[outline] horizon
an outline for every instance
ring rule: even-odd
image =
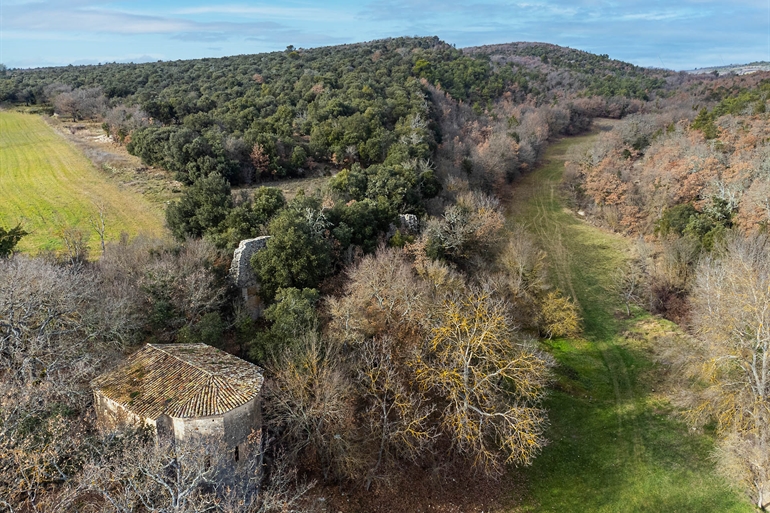
[[[618,5],[606,0],[536,0],[528,2],[489,0],[473,4],[450,0],[438,4],[424,0],[391,0],[361,4],[346,0],[334,0],[319,6],[309,1],[273,2],[247,2],[220,4],[182,0],[159,3],[142,0],[130,3],[105,0],[0,0],[0,62],[11,68],[27,68],[133,62],[138,63],[208,58],[279,51],[290,45],[308,49],[419,34],[423,37],[433,35],[460,48],[519,41],[548,43],[594,53],[646,67],[689,70],[770,60],[770,3],[757,0],[738,0],[728,5],[711,0],[685,0],[674,6],[660,0],[645,2],[634,0]]]

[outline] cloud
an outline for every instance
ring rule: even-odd
[[[250,16],[278,19],[313,21],[334,21],[338,22],[353,19],[353,15],[346,10],[338,9],[328,9],[304,7],[290,7],[239,5],[211,5],[177,9],[172,13],[185,15],[216,14]]]
[[[191,30],[194,25],[185,20],[102,9],[95,7],[92,2],[75,2],[75,6],[62,5],[56,1],[48,1],[8,6],[4,10],[3,22],[4,28],[14,30],[26,30],[44,32],[105,32],[127,34],[166,33]],[[78,3],[83,8],[77,8]]]
[[[190,42],[215,42],[226,41],[231,38],[229,34],[222,32],[210,32],[199,31],[195,32],[185,32],[177,33],[171,36],[171,39]]]
[[[4,9],[3,28],[18,31],[30,31],[52,33],[104,33],[129,35],[152,34],[165,34],[179,40],[208,42],[224,40],[236,35],[249,36],[263,35],[269,32],[277,34],[284,32],[298,33],[295,28],[271,20],[257,21],[225,21],[205,22],[179,17],[130,12],[120,10],[103,8],[102,3],[91,0],[76,1],[74,6],[60,0],[46,1],[12,5]]]
[[[307,47],[345,43],[405,35],[436,35],[458,47],[515,41],[544,41],[587,50],[638,63],[659,66],[661,57],[668,66],[692,67],[713,64],[713,55],[724,54],[725,61],[768,59],[768,0],[677,0],[453,0],[368,0],[364,5],[353,0],[328,0],[319,4],[309,0],[275,1],[226,0],[221,4],[199,0],[10,0],[3,1],[2,34],[4,58],[7,62],[30,62],[34,55],[43,55],[39,62],[58,60],[69,62],[92,55],[89,46],[95,44],[118,56],[133,51],[152,55],[162,48],[166,58],[190,58],[216,51],[225,54],[276,50],[288,44]]]

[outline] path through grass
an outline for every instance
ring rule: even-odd
[[[629,243],[621,237],[598,229],[578,219],[564,208],[559,192],[565,156],[569,146],[592,143],[596,135],[564,139],[550,147],[544,165],[515,185],[509,212],[510,221],[527,226],[548,252],[551,282],[580,302],[585,322],[584,338],[577,340],[553,340],[548,345],[558,362],[556,388],[547,402],[552,424],[548,433],[551,443],[530,468],[517,471],[512,478],[526,480],[529,491],[524,501],[513,512],[746,512],[754,510],[739,494],[731,490],[715,473],[709,456],[712,446],[709,437],[690,433],[685,425],[671,416],[671,410],[661,392],[661,371],[650,359],[650,332],[670,329],[665,322],[645,315],[627,321],[617,314],[623,307],[610,291],[612,273],[623,261]]]
[[[97,170],[78,150],[56,133],[39,116],[17,112],[0,110],[0,224],[9,227],[21,222],[24,229],[31,233],[19,243],[18,250],[34,253],[48,250],[59,251],[63,247],[59,233],[66,227],[78,227],[88,235],[91,251],[98,249],[98,236],[89,225],[89,218],[99,211],[98,205],[103,205],[106,216],[106,235],[108,239],[117,239],[123,230],[132,236],[142,233],[152,236],[161,236],[165,233],[162,208],[150,203],[142,196],[110,181],[105,174]]]

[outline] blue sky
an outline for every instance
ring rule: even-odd
[[[0,0],[0,62],[10,67],[24,67],[111,62],[170,60],[252,53],[284,49],[288,45],[305,48],[363,41],[399,35],[436,35],[458,47],[517,41],[542,41],[599,53],[641,65],[683,69],[770,59],[770,0],[532,0],[510,1],[486,0],[370,0],[286,1],[281,2],[158,0],[111,1],[93,0]]]

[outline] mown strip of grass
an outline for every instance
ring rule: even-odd
[[[96,169],[79,151],[57,134],[39,116],[10,111],[0,111],[0,224],[9,227],[20,223],[30,234],[19,243],[18,250],[28,252],[61,251],[63,247],[61,232],[68,227],[78,227],[87,234],[91,250],[96,251],[99,244],[98,234],[90,227],[89,218],[97,214],[101,205],[106,216],[106,238],[116,240],[122,231],[132,236],[142,233],[152,236],[161,236],[165,234],[162,210],[134,192],[121,188]]]
[[[650,356],[649,326],[659,330],[669,329],[665,322],[640,312],[632,319],[622,319],[620,301],[610,292],[612,273],[623,261],[628,244],[623,238],[588,225],[564,209],[559,190],[566,150],[573,145],[590,143],[595,135],[564,139],[550,148],[544,165],[515,186],[509,217],[510,222],[523,224],[536,235],[548,254],[551,281],[579,302],[584,317],[585,333],[582,339],[550,341],[548,348],[558,362],[555,389],[545,404],[550,412],[549,445],[530,468],[513,471],[511,479],[525,479],[529,492],[523,502],[513,508],[513,512],[748,512],[754,509],[715,473],[710,456],[712,441],[709,437],[689,432],[687,426],[675,418],[661,391],[663,370],[655,365]]]

